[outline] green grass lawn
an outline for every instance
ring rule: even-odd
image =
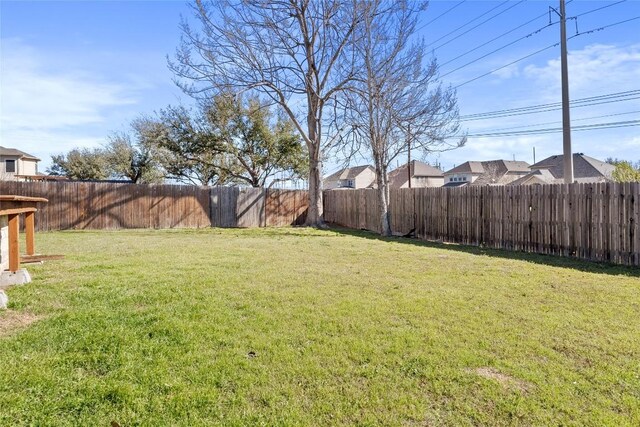
[[[253,230],[70,232],[39,233],[37,239],[39,252],[66,254],[66,259],[29,267],[34,282],[8,290],[10,310],[0,313],[0,425],[109,426],[113,420],[122,426],[141,425],[406,425],[410,426],[459,425],[640,425],[640,271],[555,258],[392,239],[384,240],[365,233],[286,228]]]

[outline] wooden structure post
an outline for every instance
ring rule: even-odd
[[[8,220],[8,259],[9,257],[8,270],[12,273],[17,272],[20,268],[20,256],[19,239],[20,221],[19,216],[24,213],[25,217],[26,249],[27,256],[31,256],[35,255],[35,213],[37,210],[36,205],[39,203],[48,202],[46,198],[9,195],[0,195],[0,215],[6,215]]]
[[[35,212],[26,212],[25,215],[25,223],[26,245],[26,255],[35,255]]]
[[[20,263],[19,244],[19,213],[8,214],[8,228],[9,250],[9,272],[15,272],[19,270]]]

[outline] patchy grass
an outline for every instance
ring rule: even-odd
[[[499,383],[504,387],[508,389],[512,388],[524,393],[529,391],[530,385],[523,381],[501,373],[495,369],[491,368],[483,367],[482,368],[470,369],[466,371],[470,372],[475,373],[480,376],[488,379],[497,381]]]
[[[24,312],[11,310],[2,313],[2,317],[0,317],[0,337],[14,333],[21,330],[39,319],[40,317],[28,312]]]
[[[0,314],[0,425],[138,425],[612,425],[640,425],[640,281],[637,270],[545,257],[373,237],[365,233],[287,228],[283,229],[85,232],[40,233],[37,242],[42,253],[66,253],[66,259],[29,267],[34,282],[8,290],[11,310]]]

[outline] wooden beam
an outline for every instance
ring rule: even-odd
[[[14,272],[18,271],[20,267],[19,244],[19,214],[9,214],[8,218],[9,258],[9,271]]]
[[[64,259],[64,255],[34,255],[30,256],[28,255],[24,255],[20,257],[21,264],[35,263],[39,263],[44,261],[59,260]]]
[[[25,214],[25,223],[26,245],[26,255],[35,255],[35,212],[29,212]]]
[[[48,202],[48,199],[40,197],[19,196],[17,195],[0,195],[0,201],[8,201],[29,202]]]
[[[36,208],[32,207],[22,207],[20,208],[16,208],[0,209],[0,215],[11,215],[25,213],[32,212],[36,212],[37,210]]]

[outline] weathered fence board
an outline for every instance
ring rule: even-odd
[[[417,238],[475,245],[484,245],[488,247],[573,257],[619,264],[640,266],[640,183],[583,183],[534,186],[469,186],[461,188],[390,189],[390,209],[392,232],[404,234],[414,229]],[[325,221],[349,227],[379,231],[376,190],[331,190],[324,193]]]
[[[182,185],[157,185],[93,182],[20,182],[0,181],[0,194],[13,194],[47,198],[50,202],[42,205],[36,219],[36,230],[148,228],[197,228],[210,226],[223,227],[253,227],[304,224],[308,204],[306,191],[295,190],[263,189],[228,187],[202,187]]]

